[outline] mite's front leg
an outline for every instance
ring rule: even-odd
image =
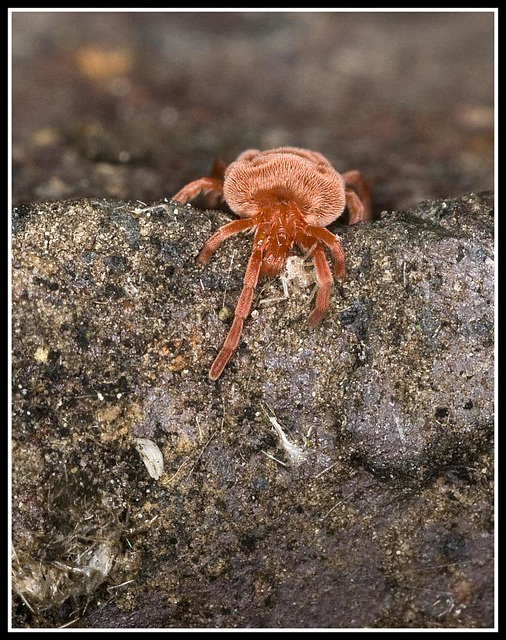
[[[211,367],[209,374],[210,380],[216,380],[222,373],[232,354],[238,346],[242,332],[244,321],[249,314],[253,297],[254,290],[257,284],[262,261],[262,249],[255,248],[250,258],[245,275],[243,288],[236,306],[234,318],[230,329],[222,347]]]
[[[315,327],[320,324],[328,309],[330,300],[330,292],[333,281],[332,273],[326,259],[324,251],[320,243],[315,249],[313,253],[316,275],[318,283],[318,288],[315,308],[309,317],[308,322],[311,326]]]
[[[215,178],[204,177],[188,184],[181,189],[177,194],[173,196],[172,200],[176,201],[182,204],[185,204],[197,196],[203,191],[216,193],[220,196],[223,196],[223,180]]]
[[[255,225],[256,221],[251,218],[245,218],[232,221],[223,226],[207,240],[198,257],[198,262],[204,265],[208,263],[212,255],[220,244],[229,237],[242,231],[249,229]]]

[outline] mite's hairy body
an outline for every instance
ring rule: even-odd
[[[243,325],[250,311],[254,290],[260,276],[274,276],[280,273],[294,244],[312,255],[319,287],[315,307],[308,320],[310,325],[318,326],[328,309],[333,276],[328,264],[323,247],[330,249],[334,264],[334,275],[340,279],[345,275],[344,253],[339,239],[325,227],[339,217],[347,206],[350,214],[350,225],[369,218],[371,213],[369,191],[357,170],[340,175],[320,153],[292,147],[283,147],[267,151],[247,150],[227,167],[221,163],[215,163],[212,177],[206,177],[188,184],[175,195],[173,199],[184,204],[204,191],[212,196],[221,195],[239,218],[221,227],[205,244],[198,257],[200,263],[207,264],[219,244],[232,235],[245,230],[254,230],[253,248],[245,275],[243,288],[236,307],[234,319],[226,339],[209,372],[210,379],[215,380],[219,377],[239,343]]]

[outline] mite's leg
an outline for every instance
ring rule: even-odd
[[[216,178],[204,177],[188,184],[181,189],[177,194],[173,196],[172,200],[176,201],[182,204],[186,203],[197,196],[203,191],[212,191],[223,195],[223,181]]]
[[[247,317],[249,313],[253,297],[254,290],[258,281],[262,259],[262,250],[259,248],[255,248],[250,258],[246,271],[244,279],[244,285],[236,306],[234,319],[228,334],[221,349],[213,363],[209,372],[209,378],[214,381],[219,377],[239,343],[244,321]]]
[[[365,212],[365,208],[363,203],[360,199],[356,192],[351,188],[345,188],[346,201],[346,205],[348,209],[349,213],[349,224],[352,225],[362,221],[366,219]]]
[[[210,174],[210,177],[216,179],[223,181],[226,169],[228,165],[222,160],[217,157],[214,161]]]
[[[233,235],[247,229],[252,227],[257,223],[251,218],[241,218],[228,223],[223,226],[207,240],[197,259],[200,264],[207,264],[216,249],[224,240]]]
[[[219,208],[223,199],[223,193],[213,190],[204,194],[202,201],[205,207],[211,209]],[[217,158],[214,162],[209,177],[223,181],[227,165],[223,160]]]
[[[315,327],[319,325],[328,310],[330,298],[330,292],[333,281],[333,277],[322,246],[318,245],[313,252],[313,256],[316,274],[319,287],[317,293],[316,304],[315,308],[308,318],[308,322],[311,326]]]
[[[324,227],[315,227],[307,227],[306,231],[315,239],[325,243],[331,251],[334,261],[334,273],[337,278],[342,279],[345,274],[345,255],[340,240],[334,234]]]
[[[364,180],[360,172],[356,170],[352,170],[342,174],[347,187],[353,187],[356,192],[349,188],[346,189],[346,200],[350,215],[349,224],[354,224],[361,221],[371,219],[371,201],[370,190],[367,184]]]

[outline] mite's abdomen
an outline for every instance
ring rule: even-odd
[[[236,214],[243,217],[250,217],[261,213],[266,207],[290,201],[296,204],[308,223],[317,226],[325,226],[338,217],[344,209],[345,205],[344,179],[321,154],[291,147],[285,147],[262,152],[254,150],[247,151],[240,155],[237,160],[229,165],[225,173],[224,194],[227,203]]]

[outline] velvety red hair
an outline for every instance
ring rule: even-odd
[[[266,205],[272,207],[277,202],[292,202],[296,204],[308,224],[321,227],[325,227],[342,214],[346,204],[345,183],[343,178],[320,153],[293,147],[282,147],[268,151],[248,150],[239,155],[237,159],[228,166],[225,173],[223,191],[226,202],[238,216],[247,218],[259,214]]]

